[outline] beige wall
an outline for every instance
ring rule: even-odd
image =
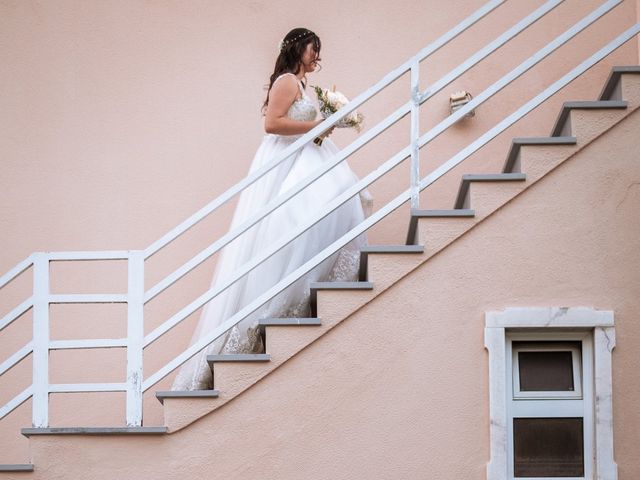
[[[40,437],[33,440],[33,459],[37,466],[34,478],[76,478],[229,478],[364,478],[397,479],[450,478],[483,479],[488,458],[488,358],[483,346],[484,312],[519,306],[586,306],[615,312],[617,345],[613,353],[615,455],[621,480],[637,479],[640,474],[636,443],[640,422],[636,400],[640,392],[637,380],[640,295],[637,208],[640,197],[640,166],[637,162],[639,111],[573,157],[323,337],[235,400],[178,433],[156,439],[71,437]],[[108,463],[93,467],[107,451],[113,454]]]
[[[333,85],[353,97],[484,3],[479,1],[421,2],[315,2],[312,9],[292,0],[239,2],[191,1],[41,1],[0,1],[0,192],[0,275],[35,250],[142,249],[244,176],[263,133],[260,109],[279,39],[293,26],[308,26],[323,38],[323,69],[310,83]],[[423,150],[423,172],[429,172],[639,18],[637,1],[628,0],[478,110],[475,119],[461,123]],[[451,208],[461,173],[498,172],[512,137],[546,135],[562,101],[595,99],[611,65],[638,63],[638,42],[629,42],[423,193],[424,208]],[[477,94],[599,4],[596,0],[568,0],[541,21],[434,98],[423,108],[422,132],[446,117],[449,92],[464,88]],[[540,0],[511,0],[422,65],[422,88],[428,85],[544,2]],[[120,308],[54,307],[53,339],[119,336],[124,332],[124,312]],[[111,425],[123,422],[123,396],[53,395],[52,421],[59,425]],[[52,354],[52,379],[100,381],[124,380],[124,352],[104,353]],[[125,266],[54,266],[54,293],[119,292],[125,289]],[[227,229],[231,205],[148,263],[147,288]],[[213,263],[209,262],[145,309],[147,332],[209,286]],[[407,144],[407,121],[356,155],[350,165],[362,176]],[[146,374],[168,361],[188,342],[195,316],[145,353]],[[407,77],[362,109],[370,127],[406,99]],[[29,314],[0,333],[0,362],[12,354],[32,337]],[[407,221],[406,207],[373,230],[371,243],[399,243],[404,241]],[[0,379],[0,405],[30,384],[30,361],[25,361]],[[407,187],[408,169],[402,168],[371,188],[378,207]],[[27,296],[30,273],[0,294],[0,317]],[[29,423],[29,402],[0,424],[0,432],[13,432]],[[2,451],[24,456],[26,440],[2,434]],[[150,423],[160,423],[162,416],[154,398],[147,399]],[[354,132],[338,131],[333,138],[342,147],[354,138]],[[97,406],[104,416],[97,416],[89,406]],[[82,366],[69,368],[71,360]]]

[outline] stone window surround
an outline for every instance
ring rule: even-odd
[[[597,310],[587,307],[552,307],[548,308],[532,307],[518,307],[497,311],[490,311],[485,313],[485,346],[489,354],[490,451],[491,458],[487,466],[487,480],[509,480],[508,471],[506,378],[506,331],[526,332],[527,329],[578,329],[593,330],[594,380],[595,473],[595,478],[602,480],[617,480],[617,468],[613,454],[612,387],[611,353],[615,346],[614,311]]]

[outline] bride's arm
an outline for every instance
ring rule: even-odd
[[[322,122],[322,119],[310,121],[299,121],[293,120],[287,117],[287,113],[290,107],[296,99],[299,91],[295,78],[291,75],[288,75],[274,84],[269,94],[269,102],[265,114],[265,123],[264,125],[266,133],[285,135],[289,135],[304,134]]]

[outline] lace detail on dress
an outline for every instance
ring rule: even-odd
[[[328,281],[335,282],[350,282],[358,280],[359,261],[360,257],[360,251],[348,245],[340,251],[329,277]]]
[[[236,325],[228,332],[223,346],[219,354],[246,354],[263,353],[265,349],[259,329],[258,323],[257,322],[246,330],[246,336],[242,336],[237,325]]]
[[[302,96],[293,102],[287,113],[288,118],[298,121],[312,121],[316,119],[317,115],[316,107],[312,101],[307,95],[299,80],[295,78]],[[278,77],[274,82],[287,75],[294,75],[289,72]],[[299,137],[302,135],[285,135],[289,138]]]

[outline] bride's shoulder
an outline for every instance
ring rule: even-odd
[[[297,78],[294,74],[286,73],[281,75],[275,79],[271,89],[270,95],[283,96],[283,98],[297,98],[299,95],[300,86],[299,88],[299,82]]]
[[[293,84],[293,82],[297,82],[298,81],[296,75],[290,72],[287,72],[280,75],[275,79],[273,84],[275,85],[279,80],[283,79],[287,79],[286,82],[287,83]]]

